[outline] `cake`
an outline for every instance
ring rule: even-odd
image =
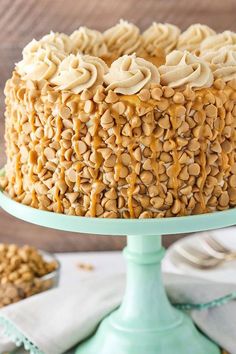
[[[1,177],[1,187],[10,198],[34,208],[71,215],[108,218],[154,218],[192,215],[224,210],[236,206],[236,33],[228,31],[217,33],[207,26],[196,23],[183,32],[174,25],[155,23],[142,33],[134,24],[121,20],[117,25],[102,33],[82,26],[70,35],[52,32],[38,40],[33,40],[24,48],[22,60],[16,65],[11,78],[7,82],[5,87],[6,105],[6,129],[5,133],[7,162],[5,168],[5,175]]]

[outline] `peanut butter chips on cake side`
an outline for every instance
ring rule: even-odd
[[[228,209],[236,204],[236,34],[229,31],[217,34],[209,27],[196,23],[182,33],[175,25],[154,23],[142,33],[137,26],[122,20],[118,24],[103,33],[83,27],[69,35],[52,32],[38,40],[34,40],[25,47],[22,60],[17,64],[11,79],[7,81],[5,89],[6,101],[6,146],[7,160],[5,176],[0,177],[1,186],[8,195],[17,201],[35,208],[72,215],[111,218],[151,218],[190,215]]]

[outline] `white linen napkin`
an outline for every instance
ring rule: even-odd
[[[11,338],[19,344],[24,344],[26,348],[34,354],[62,354],[93,333],[100,321],[120,304],[124,292],[125,282],[125,274],[119,274],[115,276],[111,274],[104,275],[91,275],[89,279],[85,279],[76,285],[64,286],[30,298],[4,308],[0,312],[0,323],[6,327]],[[196,305],[197,309],[191,310],[190,315],[201,330],[232,354],[236,354],[236,342],[235,338],[236,328],[236,301],[228,301],[227,296],[224,301],[220,301],[221,306],[216,306],[214,300],[232,293],[235,297],[236,284],[223,284],[183,275],[169,274],[164,274],[165,285],[170,299],[172,303]],[[0,352],[11,350],[11,343],[4,343],[0,337]],[[198,304],[209,303],[206,308]]]

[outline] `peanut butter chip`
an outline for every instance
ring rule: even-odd
[[[151,97],[156,100],[160,100],[161,96],[162,98],[163,93],[161,88],[155,88],[151,90]]]
[[[180,201],[176,199],[174,202],[174,204],[171,210],[173,214],[178,214],[180,212],[181,208],[181,203]]]
[[[136,149],[135,150],[133,153],[134,158],[138,161],[141,161],[141,150],[139,147]]]
[[[105,193],[105,197],[109,199],[117,199],[117,193],[115,189],[116,188],[111,188],[110,190]]]
[[[232,80],[227,84],[234,90],[236,90],[236,79],[234,79]]]
[[[200,143],[196,140],[198,139],[192,139],[191,141],[190,139],[190,143],[189,141],[188,147],[190,151],[194,151],[194,152],[198,150],[199,148],[200,150]]]
[[[217,141],[215,141],[211,146],[211,150],[215,152],[220,153],[222,150],[220,143]]]
[[[136,95],[138,96],[140,100],[145,102],[149,100],[151,96],[150,95],[150,91],[147,89],[143,89]]]
[[[140,219],[147,218],[151,218],[152,217],[152,213],[147,211],[146,211],[142,213],[141,213],[139,217]]]
[[[49,147],[47,147],[46,149],[45,147],[44,153],[47,159],[49,160],[53,160],[55,158],[56,152],[55,150]]]
[[[112,199],[108,200],[104,199],[103,202],[104,207],[106,211],[111,211],[116,212],[117,208],[117,203],[115,199]]]
[[[129,137],[131,137],[132,133],[132,130],[130,125],[128,124],[130,123],[126,123],[122,130],[122,135]]]
[[[122,163],[126,166],[130,166],[129,165],[131,162],[131,158],[129,154],[127,153],[123,153],[121,156]]]
[[[180,105],[181,106],[177,106],[175,110],[175,113],[177,117],[181,117],[185,115],[186,113],[186,109],[185,107]]]
[[[71,116],[71,112],[69,108],[65,106],[61,106],[63,107],[60,107],[59,113],[60,115],[63,119],[67,119]]]
[[[89,272],[94,270],[94,266],[92,264],[86,263],[78,263],[77,265],[79,269],[85,271],[89,271]]]
[[[209,104],[206,108],[205,110],[208,117],[216,118],[217,116],[217,111],[218,113],[217,107],[212,104]]]
[[[104,91],[104,89],[101,85],[101,87],[98,87],[94,96],[93,99],[94,102],[99,103],[103,102],[105,98],[105,95],[103,91]]]
[[[183,188],[182,187],[181,192],[184,196],[185,195],[189,196],[191,194],[192,190],[192,186],[187,186]]]
[[[214,86],[216,89],[223,90],[225,86],[225,82],[221,79],[218,79],[214,81]]]
[[[70,181],[72,182],[76,182],[76,177],[77,175],[75,170],[71,169],[70,168],[67,172],[67,175]]]
[[[43,185],[45,184],[40,183],[39,184],[35,186],[35,188],[39,194],[47,194],[48,190],[47,186]]]
[[[169,129],[171,127],[170,122],[169,116],[167,115],[163,116],[165,117],[159,119],[158,121],[158,125],[162,128],[165,129]]]
[[[148,185],[152,183],[153,179],[153,174],[149,171],[143,171],[140,176],[141,181],[146,185]]]
[[[93,95],[92,96],[92,92],[91,92],[87,89],[83,90],[83,91],[80,96],[81,100],[86,101],[86,100],[90,100],[91,99]]]
[[[223,192],[219,199],[219,203],[222,207],[226,207],[229,203],[229,196],[227,191],[226,191],[224,192]]]
[[[116,102],[118,103],[114,103],[112,106],[113,111],[114,111],[120,115],[122,115],[125,111],[126,106],[125,105],[123,102]]]
[[[27,122],[23,124],[22,128],[25,134],[29,134],[31,131],[31,127],[29,123]]]
[[[63,131],[61,135],[63,139],[67,140],[71,140],[73,133],[72,129],[67,129]]]
[[[169,106],[169,100],[164,98],[161,98],[159,102],[158,100],[156,104],[158,108],[160,111],[165,111]]]
[[[231,177],[230,175],[229,182],[230,186],[234,188],[236,188],[236,175],[232,175]]]
[[[110,111],[108,108],[101,117],[101,124],[104,129],[108,129],[112,127],[114,125],[114,121],[110,113]]]
[[[190,175],[197,176],[200,174],[200,166],[196,163],[192,163],[194,164],[190,164],[188,167],[188,171]]]
[[[164,86],[163,93],[164,91],[164,96],[165,98],[169,98],[172,97],[175,93],[174,89],[170,87],[166,86],[165,88]]]
[[[178,93],[175,93],[173,97],[173,101],[174,103],[183,105],[185,103],[185,99],[184,95],[180,92],[176,92]]]
[[[158,209],[162,207],[164,203],[164,199],[163,199],[159,197],[155,197],[151,199],[151,203],[154,208]]]
[[[27,148],[24,146],[23,145],[20,149],[21,155],[22,160],[25,162],[26,162],[28,157],[28,153],[29,153]]]
[[[80,154],[84,154],[87,150],[87,146],[84,142],[80,140],[79,142],[78,140],[78,149]]]
[[[231,143],[226,139],[222,144],[222,146],[221,144],[222,148],[225,153],[230,153],[232,151],[233,147]]]
[[[110,90],[109,90],[107,95],[105,99],[105,102],[110,103],[114,103],[118,101],[118,96],[114,91]]]
[[[94,109],[94,105],[93,101],[89,100],[88,99],[85,103],[84,108],[85,113],[92,113]]]
[[[112,154],[108,159],[104,161],[104,166],[107,167],[114,167],[116,162],[116,155]]]

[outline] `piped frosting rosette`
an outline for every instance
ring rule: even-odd
[[[126,54],[131,54],[135,52],[137,53],[141,50],[141,46],[142,42],[139,28],[133,24],[123,20],[121,20],[118,24],[104,32],[104,39],[109,51],[118,55],[119,56]]]
[[[236,79],[236,48],[234,48],[230,46],[227,46],[222,48],[217,51],[213,51],[206,53],[203,57],[203,59],[209,63],[213,72],[214,77],[216,78],[220,78],[227,82],[233,79]]]
[[[177,42],[180,34],[180,30],[177,26],[169,24],[168,23],[164,24],[154,22],[142,35],[143,41],[143,46],[145,50],[149,55],[154,56],[156,55],[159,49],[162,49],[167,54],[176,47]]]
[[[211,51],[216,51],[222,48],[223,47],[230,45],[236,45],[236,33],[229,31],[224,31],[224,32],[211,36],[207,38],[201,43],[200,47],[200,51],[203,55],[204,52]]]
[[[161,66],[159,70],[161,77],[161,84],[174,88],[179,87],[184,85],[188,85],[191,87],[197,88],[210,87],[213,83],[213,76],[212,72],[208,63],[187,51],[182,52],[177,50],[172,52],[166,57],[166,61],[165,65]]]
[[[70,37],[67,35],[63,33],[57,33],[59,32],[54,33],[52,30],[50,33],[42,37],[40,40],[41,43],[44,43],[56,48],[58,49],[56,50],[62,51],[68,54],[72,52],[73,48],[73,43]]]
[[[114,90],[114,92],[126,95],[132,95],[149,86],[151,82],[160,83],[160,76],[157,67],[144,59],[138,57],[134,54],[131,55],[125,55],[113,62],[108,72],[104,77],[105,82],[107,85],[107,90]]]
[[[78,52],[79,51],[85,54],[87,54],[100,57],[108,54],[108,50],[106,45],[102,34],[98,31],[89,29],[90,28],[84,27],[80,27],[80,28],[72,33],[70,37],[72,41],[73,44],[74,52]]]
[[[195,50],[199,49],[200,44],[207,38],[211,36],[216,34],[216,32],[208,26],[200,24],[195,24],[193,25],[192,25],[183,32],[179,37],[177,45],[177,49],[182,50],[187,50],[191,52],[195,51]]]
[[[23,52],[23,60],[16,65],[16,69],[21,76],[25,80],[29,79],[32,80],[49,80],[56,73],[58,66],[66,57],[66,53],[57,49],[56,47],[40,41],[32,40],[25,48]]]
[[[98,85],[103,84],[104,76],[108,69],[106,63],[100,58],[87,55],[83,55],[79,54],[75,55],[71,54],[62,61],[58,68],[57,74],[55,76],[51,81],[52,84],[56,85],[58,90],[69,90],[77,94],[81,93],[83,90],[88,89],[92,91],[96,89]]]

